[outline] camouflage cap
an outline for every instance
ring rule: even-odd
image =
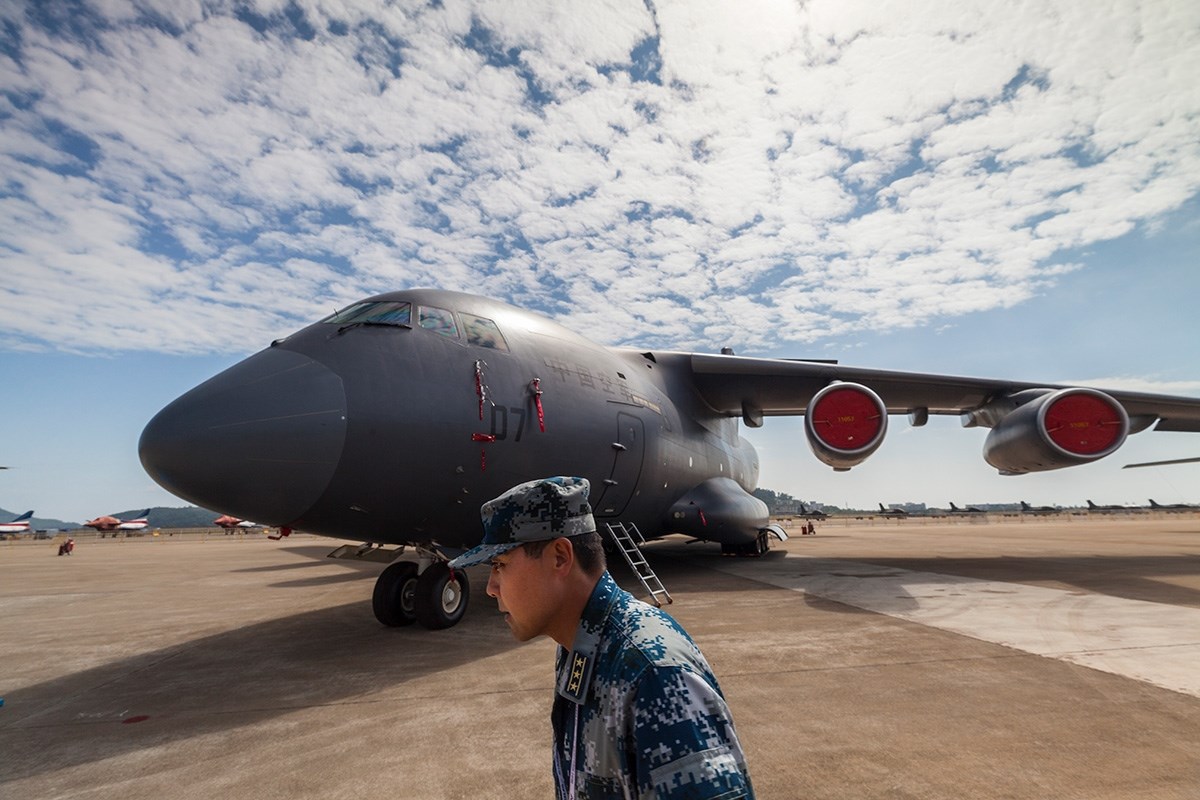
[[[483,543],[450,561],[450,568],[464,568],[485,562],[526,542],[543,541],[589,533],[597,530],[588,500],[590,485],[586,478],[559,476],[532,481],[515,486],[498,497],[483,504],[481,511],[484,534]]]

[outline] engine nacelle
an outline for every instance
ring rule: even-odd
[[[1003,474],[1019,474],[1056,469],[1093,462],[1114,452],[1123,444],[1130,430],[1130,421],[1124,408],[1108,395],[1092,389],[1072,388],[1049,391],[1019,406],[1003,417],[991,430],[984,444],[984,459]]]
[[[805,429],[810,446],[818,459],[839,471],[844,471],[861,463],[878,449],[884,438],[887,427],[887,410],[879,396],[869,388],[856,383],[836,383],[828,385],[814,396],[805,413]]]

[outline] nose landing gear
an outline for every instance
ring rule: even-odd
[[[470,590],[468,578],[464,572],[451,570],[444,561],[440,561],[430,565],[418,578],[415,595],[415,613],[417,621],[427,629],[434,630],[449,628],[458,623],[464,615],[468,606]]]
[[[418,622],[427,629],[436,630],[452,627],[462,619],[468,607],[470,594],[469,580],[464,572],[451,570],[443,556],[425,548],[418,548],[418,562],[398,561],[387,567],[377,580],[372,599],[372,607],[378,622],[389,627],[406,626]]]

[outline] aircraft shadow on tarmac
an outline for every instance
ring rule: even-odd
[[[383,566],[377,563],[336,560],[345,572],[283,581],[271,586],[313,588],[360,580],[365,583],[362,600],[262,621],[135,655],[5,693],[6,704],[0,722],[6,766],[0,773],[0,785],[153,747],[183,743],[194,737],[226,732],[316,706],[378,701],[379,692],[386,692],[386,702],[403,702],[404,687],[462,665],[525,646],[513,640],[486,593],[487,569],[470,569],[472,608],[456,627],[434,633],[419,627],[383,628],[372,617],[369,586]],[[665,559],[661,568],[684,591],[707,592],[715,585],[706,559]],[[295,575],[309,566],[330,566],[327,546],[287,548],[312,561],[235,570],[241,572]],[[610,564],[618,583],[641,597],[645,594],[624,562]],[[552,693],[552,665],[548,662],[540,679]],[[413,692],[427,695],[431,688],[426,681]],[[135,725],[121,723],[142,717]]]
[[[836,560],[918,572],[1012,583],[1055,585],[1118,598],[1200,608],[1200,556],[1182,554],[1178,555],[1120,556],[1089,555],[1077,556],[913,557],[876,556],[828,557]],[[661,577],[671,571],[670,562],[719,568],[720,554],[711,548],[701,548],[667,540],[648,545],[644,550]],[[809,559],[774,549],[760,558],[795,569],[800,576],[813,565]],[[904,611],[916,603],[914,598],[897,597],[895,611]],[[708,590],[735,589],[733,584],[710,584]],[[1192,586],[1174,582],[1169,579],[1193,577]],[[866,581],[884,574],[858,576]],[[630,589],[632,577],[621,585]],[[825,609],[829,600],[815,605]],[[669,590],[672,583],[664,578]]]
[[[404,686],[466,663],[519,648],[492,607],[480,604],[453,629],[433,633],[419,627],[386,629],[372,618],[368,591],[364,600],[277,618],[147,652],[5,693],[4,715],[1,722],[5,767],[0,773],[0,785],[165,744],[173,744],[250,725],[315,706],[379,701],[378,692],[387,692],[387,702],[403,702]],[[483,580],[472,575],[472,592],[489,604]],[[546,692],[552,691],[552,672],[547,664]],[[372,573],[353,571],[355,577],[367,580]],[[413,693],[431,691],[427,682]],[[136,725],[121,723],[144,716]]]
[[[281,548],[285,551],[312,560],[245,568],[233,571],[245,573],[284,573],[293,574],[316,568],[328,567],[331,563],[343,568],[343,572],[335,574],[326,573],[312,578],[300,578],[275,582],[269,585],[279,588],[313,588],[369,579],[373,581],[382,570],[384,565],[374,562],[349,559],[328,559],[329,546],[301,546]]]
[[[1128,599],[1200,608],[1200,589],[1162,580],[1177,577],[1200,575],[1200,556],[1182,555],[1141,556],[1001,556],[972,558],[867,556],[848,557],[841,560],[919,572],[1004,582],[1059,584],[1092,593]],[[643,550],[668,589],[700,591],[732,590],[736,584],[711,581],[709,571],[732,557],[722,555],[716,545],[669,539],[649,543]],[[281,587],[312,587],[374,577],[380,570],[380,564],[340,559],[337,563],[347,569],[346,573],[272,584]],[[304,546],[285,549],[314,561],[250,568],[251,572],[294,571],[329,561],[327,546]],[[619,584],[645,600],[644,593],[630,569],[616,556],[609,555],[610,568]],[[776,549],[756,559],[733,558],[739,561],[761,561],[777,565],[785,559],[788,566],[800,571],[810,568],[810,560]],[[804,594],[805,601],[811,606],[846,613],[871,613],[828,600]],[[901,612],[916,607],[916,598],[897,596],[892,611]],[[479,586],[473,585],[473,605],[493,603],[484,593],[482,580]],[[878,573],[858,576],[865,580],[885,575]]]
[[[669,541],[651,543],[644,550],[658,575],[669,591],[707,593],[718,591],[739,591],[744,588],[739,581],[752,581],[757,590],[788,592],[788,589],[757,581],[750,577],[729,576],[727,580],[716,581],[712,580],[712,571],[726,561],[794,564],[799,571],[806,568],[804,561],[797,558],[788,559],[788,554],[777,549],[760,556],[746,558],[721,554],[719,549],[711,545],[693,545]],[[793,593],[798,601],[821,611],[855,615],[867,615],[873,612],[807,593]],[[623,563],[614,563],[610,556],[610,570],[619,584],[643,600],[647,599],[631,569]]]
[[[248,574],[260,573],[283,572],[311,569],[316,566],[336,563],[341,566],[364,573],[377,574],[382,568],[382,564],[365,561],[357,561],[349,559],[329,559],[330,546],[323,545],[278,548],[282,551],[312,559],[311,561],[288,562],[235,569],[233,572]]]

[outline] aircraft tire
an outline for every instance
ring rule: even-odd
[[[428,567],[418,578],[415,597],[415,612],[417,621],[424,627],[431,630],[438,630],[451,627],[459,622],[465,613],[469,603],[470,587],[466,574],[460,571],[452,573],[446,563],[438,562]]]
[[[377,620],[382,624],[389,627],[398,627],[411,625],[416,620],[415,603],[418,582],[417,567],[415,563],[404,561],[391,564],[378,577],[373,593],[372,608]]]

